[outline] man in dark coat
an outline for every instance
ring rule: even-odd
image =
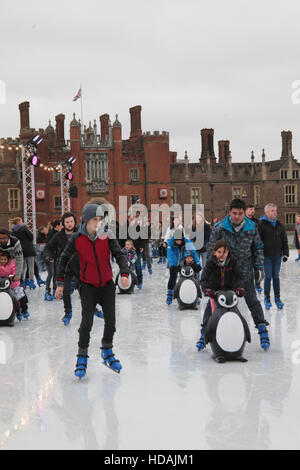
[[[266,308],[269,309],[272,305],[270,299],[271,280],[273,279],[273,286],[275,298],[275,302],[278,308],[282,309],[284,305],[281,301],[280,296],[280,279],[279,277],[281,265],[281,261],[286,262],[289,256],[289,250],[286,232],[283,226],[277,218],[277,208],[276,204],[270,203],[265,206],[265,215],[260,220],[258,226],[259,233],[264,245],[264,269],[265,273],[264,290]]]
[[[62,221],[63,229],[59,231],[54,235],[46,246],[44,250],[44,258],[46,262],[54,262],[56,267],[58,265],[60,257],[67,244],[73,233],[77,231],[76,224],[76,220],[75,216],[70,212],[66,212],[62,217]],[[67,325],[72,317],[72,305],[71,301],[72,281],[72,276],[66,276],[64,284],[63,297],[65,314],[62,320]],[[50,300],[48,291],[45,296],[45,300]]]
[[[29,285],[30,289],[35,289],[36,287],[34,283],[34,267],[36,254],[33,243],[33,234],[23,222],[22,218],[14,218],[14,224],[12,230],[13,235],[20,240],[21,245],[24,259],[22,276],[23,282],[25,282],[27,269],[28,269],[29,281]]]

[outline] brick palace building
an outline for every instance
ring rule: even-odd
[[[298,199],[300,179],[300,165],[292,154],[292,131],[281,131],[282,142],[281,157],[268,161],[263,150],[259,163],[252,152],[249,162],[232,163],[229,140],[218,141],[218,158],[214,150],[214,129],[201,129],[202,148],[199,163],[190,163],[186,152],[184,159],[177,159],[177,153],[169,150],[169,134],[165,131],[143,132],[141,122],[141,106],[130,107],[130,135],[128,139],[123,139],[122,126],[117,116],[112,124],[108,114],[101,115],[99,119],[99,134],[97,120],[82,129],[81,123],[74,117],[70,124],[70,140],[65,140],[65,117],[62,113],[55,117],[55,130],[50,121],[47,129],[35,129],[30,127],[29,102],[19,104],[20,118],[20,136],[15,139],[0,139],[0,196],[2,202],[0,212],[0,225],[5,226],[17,215],[22,216],[23,205],[20,144],[26,142],[38,132],[45,138],[38,148],[43,167],[35,168],[37,227],[61,215],[60,173],[54,169],[71,155],[77,159],[73,167],[74,180],[72,184],[78,188],[78,198],[71,198],[72,210],[79,217],[84,204],[93,198],[104,198],[118,208],[119,196],[127,196],[129,205],[137,201],[149,207],[153,204],[204,204],[206,218],[210,221],[213,215],[222,218],[227,212],[232,197],[241,197],[248,203],[254,203],[259,216],[263,214],[264,205],[268,202],[275,202],[278,206],[278,216],[288,229],[293,230],[296,215],[300,210],[300,204]]]

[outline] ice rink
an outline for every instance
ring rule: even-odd
[[[124,367],[119,376],[101,363],[99,349],[104,320],[95,318],[91,341],[87,377],[80,382],[74,375],[80,317],[80,303],[78,293],[73,293],[73,320],[68,328],[61,321],[63,314],[63,301],[43,302],[44,286],[28,293],[30,320],[15,324],[14,328],[0,328],[0,449],[104,449],[108,450],[159,449],[300,449],[300,301],[300,265],[294,261],[296,253],[292,251],[288,262],[282,266],[281,277],[282,300],[286,305],[281,312],[274,307],[265,315],[270,324],[271,349],[266,353],[261,349],[258,336],[244,301],[240,301],[240,308],[248,321],[252,336],[252,343],[246,346],[244,356],[250,361],[246,364],[236,363],[217,364],[211,358],[210,347],[200,354],[195,347],[207,298],[203,299],[198,311],[179,311],[176,301],[169,307],[165,304],[167,280],[164,266],[154,264],[153,275],[145,274],[143,290],[128,296],[117,296],[117,331],[114,342],[114,352]]]

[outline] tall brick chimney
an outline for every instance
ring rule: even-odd
[[[29,113],[29,111],[30,103],[27,101],[19,104],[20,118],[20,134],[22,134],[22,131],[31,129],[30,128]]]
[[[132,138],[137,137],[142,135],[141,120],[141,113],[142,107],[138,104],[137,106],[130,108],[131,123],[131,127],[130,138]]]
[[[109,115],[107,114],[105,114],[100,116],[101,137],[101,140],[108,140],[109,136]]]
[[[282,142],[282,151],[281,158],[293,157],[292,150],[292,132],[290,131],[283,131],[281,132]]]
[[[230,141],[228,140],[220,140],[222,141],[218,141],[219,151],[219,163],[226,164],[224,163],[228,163],[228,159],[230,150]]]
[[[60,114],[55,117],[56,123],[56,146],[63,146],[65,145],[64,132],[64,126],[65,116],[64,114]]]
[[[201,159],[199,160],[205,160],[209,157],[215,161],[214,144],[214,129],[206,129],[206,128],[201,130],[202,149],[201,154]]]

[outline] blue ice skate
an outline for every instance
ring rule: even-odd
[[[46,284],[47,283],[40,278],[42,277],[38,277],[37,279],[37,283],[40,288],[41,286]]]
[[[284,304],[281,300],[279,295],[278,295],[276,296],[275,297],[275,302],[278,309],[283,309],[284,305]]]
[[[160,257],[157,263],[158,264],[162,264],[163,263],[163,259],[164,258]]]
[[[49,293],[51,292],[46,291],[45,293],[44,300],[47,301],[53,301],[54,299],[54,297]]]
[[[67,326],[69,325],[72,318],[72,311],[68,312],[70,313],[65,313],[65,315],[62,319],[62,321],[66,327]]]
[[[152,268],[148,268],[148,271],[151,276],[153,273]]]
[[[78,353],[77,358],[77,360],[75,372],[75,376],[79,378],[80,380],[85,377],[86,373],[88,358],[90,357],[87,355],[79,355]]]
[[[255,284],[255,288],[258,293],[262,293],[262,288],[257,284]]]
[[[173,296],[173,292],[172,290],[168,290],[167,295],[166,303],[167,305],[171,305],[172,304]]]
[[[201,350],[205,349],[205,338],[204,333],[202,333],[200,338],[196,344],[196,347],[198,351],[203,351]]]
[[[28,319],[30,315],[28,311],[24,312],[22,312],[23,317],[25,320],[29,320]]]
[[[19,322],[21,322],[23,318],[23,316],[21,312],[18,312],[16,315],[17,318]]]
[[[118,373],[120,373],[122,366],[119,360],[116,359],[112,351],[112,348],[107,348],[101,347],[101,357],[103,360],[104,365],[105,365],[114,371]]]
[[[140,289],[141,291],[142,287],[142,282],[141,284],[137,284],[138,289]]]
[[[36,286],[33,280],[30,280],[29,283],[29,289],[32,290],[36,289]]]
[[[264,323],[257,325],[258,331],[258,333],[260,336],[261,347],[266,351],[268,350],[270,346],[270,342],[268,332]]]
[[[144,261],[142,266],[142,270],[145,270],[147,263],[148,262]]]
[[[97,318],[99,318],[104,319],[104,315],[102,311],[96,308],[96,310],[94,314]]]
[[[270,298],[269,296],[265,296],[264,300],[265,306],[265,307],[268,311],[272,306],[272,302],[271,304]]]

